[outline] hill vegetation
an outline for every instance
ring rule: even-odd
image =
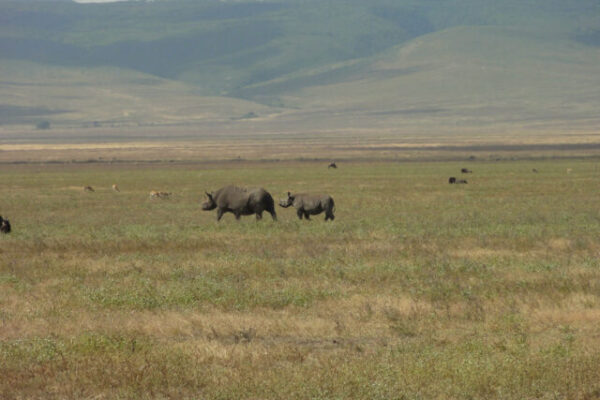
[[[151,123],[198,122],[197,113],[170,104],[183,96],[188,104],[206,104],[204,97],[225,97],[232,105],[219,109],[219,118],[234,118],[251,113],[262,116],[293,110],[321,110],[353,115],[359,110],[365,113],[365,127],[375,120],[369,113],[376,112],[386,126],[408,118],[412,126],[421,126],[423,118],[439,127],[454,122],[481,125],[500,123],[530,127],[527,123],[551,125],[559,121],[588,127],[599,121],[589,113],[600,104],[600,97],[589,88],[598,87],[600,7],[596,1],[513,1],[436,0],[316,1],[254,1],[236,2],[175,0],[171,1],[80,4],[64,1],[0,1],[0,67],[3,71],[0,95],[2,110],[19,108],[20,112],[0,119],[0,125],[31,122],[34,109],[58,123],[88,123],[96,118],[130,124]],[[123,115],[122,95],[145,92],[163,93],[162,84],[172,89],[158,96],[169,111],[159,116],[152,111],[154,96],[137,96],[130,102],[147,111]],[[68,99],[90,90],[99,104],[115,103],[119,111],[103,110],[85,101],[74,106]],[[239,102],[229,99],[240,99],[255,102],[237,112]],[[322,125],[337,123],[324,117]],[[25,88],[34,84],[35,95]],[[74,85],[72,75],[82,78]],[[32,72],[24,76],[22,68]]]

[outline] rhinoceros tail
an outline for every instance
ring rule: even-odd
[[[335,203],[333,198],[331,197],[329,198],[330,202],[331,210],[334,211],[335,211]]]
[[[334,213],[333,213],[335,209],[335,203],[332,197],[328,197],[325,204],[323,204],[323,206],[325,210],[325,221],[329,220],[333,221],[335,218]]]
[[[275,209],[275,203],[271,195],[267,192],[264,198],[264,200],[265,210],[270,213],[274,221],[276,221],[277,217]]]

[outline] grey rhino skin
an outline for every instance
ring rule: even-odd
[[[335,205],[333,198],[328,195],[319,195],[302,193],[296,194],[292,194],[288,191],[287,198],[280,200],[279,205],[285,208],[292,206],[296,208],[299,219],[305,218],[305,219],[310,220],[310,215],[316,215],[325,212],[325,221],[329,220],[329,219],[333,221],[335,217],[333,213]]]
[[[263,211],[269,212],[274,220],[277,220],[273,198],[264,188],[244,188],[230,185],[211,193],[206,192],[208,199],[202,206],[203,210],[208,211],[217,208],[217,221],[220,221],[224,213],[229,212],[233,213],[238,221],[241,215],[250,215],[255,214],[257,220],[261,220]]]

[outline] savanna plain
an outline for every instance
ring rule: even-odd
[[[418,399],[600,399],[600,260],[599,159],[588,157],[538,160],[394,161],[347,161],[330,170],[325,162],[293,161],[235,161],[204,163],[162,163],[4,164],[0,170],[2,215],[12,221],[13,233],[0,237],[0,398],[5,399]],[[229,213],[217,224],[214,212],[201,212],[204,192],[230,183],[265,187],[277,201],[289,190],[328,193],[336,200],[336,221],[324,223],[322,215],[301,222],[291,209],[277,208],[279,220],[244,218],[238,222]],[[149,190],[173,192],[169,199],[149,199]],[[449,175],[468,179],[467,185],[448,185]],[[467,167],[474,173],[461,176],[460,168]],[[96,192],[83,192],[85,185],[92,185]],[[110,189],[115,182],[121,192]]]

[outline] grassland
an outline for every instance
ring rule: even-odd
[[[3,165],[0,175],[3,186],[0,213],[11,220],[15,232],[0,239],[0,399],[68,398],[279,399],[451,399],[591,399],[600,397],[600,220],[597,158],[586,159],[447,162],[341,162],[338,170],[327,170],[323,162],[225,162],[210,164],[117,164]],[[292,211],[279,209],[279,221],[245,219],[236,223],[230,214],[217,224],[213,213],[199,211],[202,192],[229,183],[265,186],[277,198],[288,190],[310,190],[330,193],[336,200],[336,220],[332,223],[298,221]],[[447,185],[447,178],[466,166],[474,171],[467,186]],[[149,190],[173,191],[171,200],[148,200]],[[96,193],[83,193],[83,185],[93,185]],[[118,194],[109,189],[114,182],[122,189]]]

